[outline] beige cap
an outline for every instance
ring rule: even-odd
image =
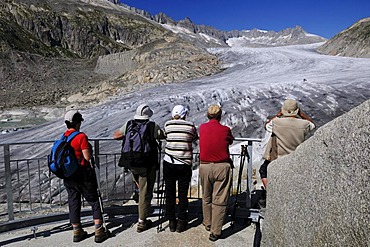
[[[299,110],[298,105],[296,100],[292,99],[288,99],[286,100],[285,100],[281,109],[282,112],[284,116],[295,116],[297,115]]]

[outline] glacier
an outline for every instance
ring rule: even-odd
[[[249,48],[237,47],[208,49],[220,58],[224,70],[219,74],[179,83],[165,84],[129,93],[122,93],[110,101],[80,110],[84,118],[81,129],[91,139],[100,139],[99,154],[119,154],[122,141],[113,141],[113,132],[134,116],[138,104],[148,103],[154,112],[152,119],[161,126],[170,119],[173,106],[180,104],[186,105],[190,110],[188,120],[193,121],[197,127],[207,120],[206,115],[209,104],[220,104],[223,110],[222,123],[230,127],[234,137],[254,138],[263,140],[253,144],[253,166],[257,168],[261,162],[264,149],[268,136],[263,127],[265,121],[278,112],[285,98],[293,98],[297,100],[302,110],[311,117],[319,127],[370,98],[370,59],[327,56],[319,54],[315,50],[321,43],[317,44],[262,48]],[[51,147],[50,141],[58,139],[66,129],[62,113],[57,118],[39,126],[0,135],[0,143],[31,142],[27,145],[11,145],[11,159],[38,159],[49,154]],[[28,171],[29,179],[27,177],[27,167],[16,164],[12,169],[14,183],[21,184],[19,195],[15,195],[14,201],[23,200],[39,201],[37,193],[30,193],[27,184],[30,180],[30,186],[37,188],[40,179],[43,190],[48,187],[49,172],[46,164],[33,165]],[[59,200],[66,201],[65,194],[59,199],[59,180],[52,177],[50,185],[50,195],[46,192],[42,194],[42,200],[47,202],[51,199],[55,204]],[[115,180],[109,182],[113,187],[105,187],[113,193],[120,193],[114,189],[122,185],[123,178],[130,180],[130,174],[120,174]],[[106,162],[104,174],[115,174],[115,168],[110,160]],[[229,152],[236,154],[240,153],[240,146],[243,142],[235,141]],[[0,185],[5,186],[5,177],[4,166],[0,166]],[[198,171],[194,166],[192,183],[196,183]],[[5,190],[0,192],[0,202],[6,202]],[[110,178],[101,177],[101,183],[107,185]],[[4,159],[4,150],[0,150],[0,164]],[[238,168],[239,163],[237,158],[234,162]],[[52,115],[59,111],[51,109]],[[43,140],[46,143],[32,144]],[[20,176],[18,183],[15,175]],[[28,111],[22,109],[22,114]],[[13,111],[19,112],[20,108]]]
[[[302,110],[311,117],[319,127],[370,98],[370,59],[328,56],[317,53],[315,49],[323,43],[262,48],[233,47],[229,48],[213,48],[208,51],[215,54],[220,58],[224,70],[219,74],[179,83],[165,84],[130,93],[123,93],[114,99],[81,111],[85,120],[82,125],[81,130],[91,138],[112,138],[114,131],[122,126],[124,122],[133,117],[137,106],[143,103],[149,104],[154,112],[152,119],[161,126],[171,117],[171,111],[174,105],[181,104],[185,105],[190,109],[188,120],[193,121],[198,128],[201,123],[207,121],[206,112],[209,105],[216,103],[221,105],[224,113],[221,122],[231,128],[234,137],[265,138],[264,122],[279,110],[283,101],[287,98],[293,98],[297,100]],[[1,143],[57,139],[65,129],[62,115],[56,119],[45,124],[28,129],[1,135],[0,139]],[[256,152],[260,154],[263,148],[256,147]],[[32,155],[37,155],[38,151],[32,151]],[[256,155],[255,159],[261,159],[260,155]]]

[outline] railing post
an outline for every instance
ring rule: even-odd
[[[99,148],[100,144],[99,145],[99,140],[94,140],[94,151],[95,167],[95,171],[97,175],[98,183],[99,189],[100,187],[100,163],[99,156],[100,152]]]
[[[11,175],[10,158],[10,149],[9,144],[5,144],[4,147],[4,162],[5,168],[6,188],[7,201],[8,211],[8,217],[9,221],[14,220],[14,215],[13,200],[13,196],[11,179]]]

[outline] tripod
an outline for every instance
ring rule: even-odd
[[[238,196],[241,192],[241,183],[243,172],[245,161],[247,157],[247,161],[249,162],[250,157],[248,152],[247,150],[247,146],[245,145],[241,145],[241,149],[240,160],[239,170],[237,184],[237,189],[234,202],[232,215],[231,220],[231,225],[233,228],[235,221],[235,216],[237,207],[239,207],[238,200]]]

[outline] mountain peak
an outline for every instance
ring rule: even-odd
[[[193,23],[189,17],[185,17],[184,21],[183,19],[182,21],[190,23]]]
[[[144,16],[161,24],[167,24],[163,26],[186,39],[206,47],[233,46],[235,43],[235,39],[243,39],[236,42],[238,45],[245,46],[259,47],[288,45],[297,44],[306,44],[326,41],[326,39],[319,36],[306,33],[302,27],[298,25],[293,28],[287,28],[279,32],[262,30],[255,28],[251,30],[246,30],[240,31],[236,30],[230,31],[222,31],[210,26],[194,24],[189,17],[185,17],[184,19],[177,22],[172,19],[161,11],[158,15],[152,16],[145,15]],[[134,9],[136,13],[140,13],[140,11],[133,8],[129,7],[132,11]]]
[[[227,42],[229,46],[244,47],[258,47],[279,46],[301,44],[306,44],[322,42],[327,40],[319,36],[310,34],[304,31],[302,27],[297,25],[296,27],[292,28],[287,28],[278,32],[272,31],[268,31],[260,30],[255,28],[251,30],[245,30],[240,32],[238,36],[229,38],[226,42]]]
[[[162,12],[159,13],[153,17],[153,20],[161,24],[167,24],[176,25],[176,22],[171,18],[169,16]]]

